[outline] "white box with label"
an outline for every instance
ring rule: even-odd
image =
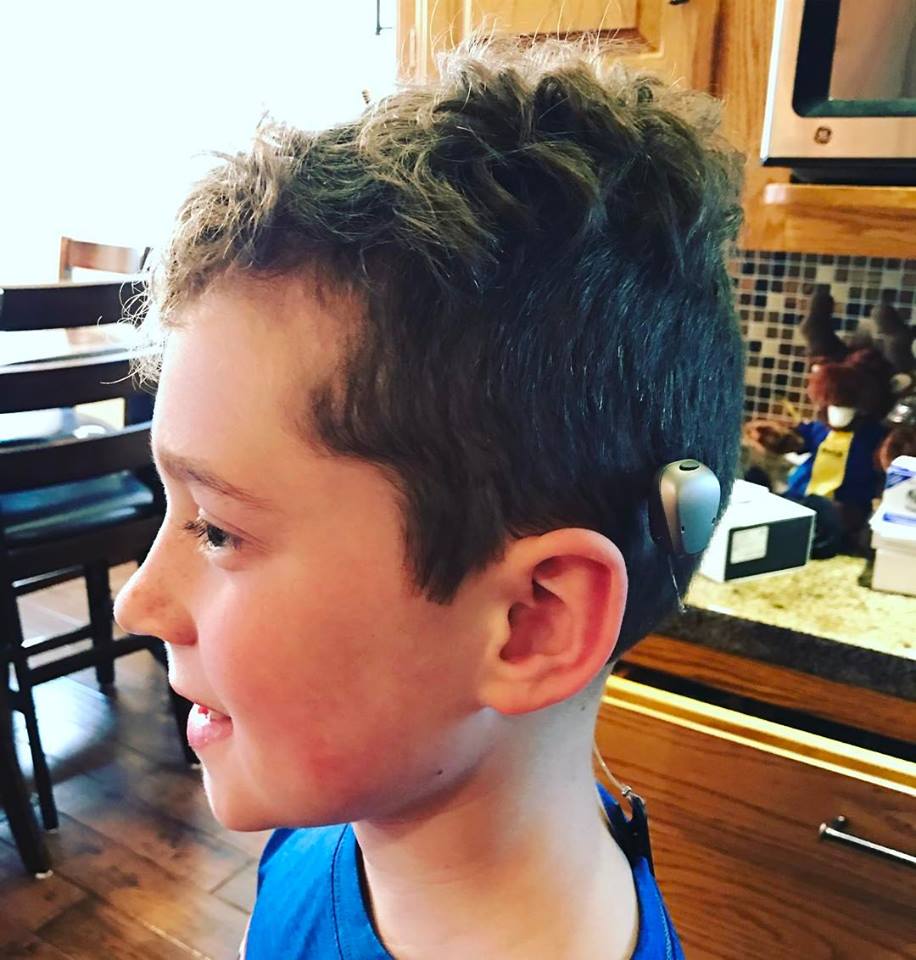
[[[735,481],[731,498],[702,559],[699,572],[713,580],[723,582],[767,575],[804,566],[808,562],[814,531],[815,512],[809,508],[771,493],[766,488],[739,479]]]
[[[873,589],[916,596],[916,457],[901,456],[895,459],[888,470],[881,504],[870,522],[873,533],[872,544],[876,551],[872,583]]]

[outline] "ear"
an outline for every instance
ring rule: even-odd
[[[508,715],[532,712],[563,701],[582,691],[608,663],[618,640],[627,594],[627,578],[624,560],[618,548],[607,538],[592,530],[567,528],[513,542],[500,564],[505,590],[500,601],[505,605],[502,621],[486,651],[480,691],[482,704]]]

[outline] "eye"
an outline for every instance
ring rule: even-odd
[[[192,534],[201,542],[202,550],[217,552],[229,549],[234,550],[239,549],[242,543],[241,539],[206,521],[201,516],[184,524],[183,529]]]

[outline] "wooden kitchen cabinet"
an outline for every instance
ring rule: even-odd
[[[492,21],[497,27],[521,34],[532,35],[557,33],[564,34],[592,31],[599,28],[607,32],[627,31],[628,35],[638,31],[640,21],[645,15],[639,12],[637,0],[575,0],[561,4],[553,0],[464,0],[458,4],[465,22],[472,25]]]
[[[435,55],[458,44],[477,28],[494,29],[528,37],[551,36],[575,36],[586,33],[633,43],[633,52],[623,59],[657,71],[669,78],[699,89],[708,89],[714,73],[716,27],[721,0],[691,0],[685,3],[672,3],[668,0],[398,0],[398,29],[399,73],[402,80],[413,79],[423,80],[435,73]]]
[[[618,678],[611,677],[599,717],[596,743],[612,771],[644,797],[649,813],[657,875],[688,955],[693,960],[771,960],[775,958],[817,960],[916,958],[916,869],[818,836],[820,826],[841,815],[847,818],[846,830],[892,849],[916,855],[916,765]]]
[[[916,731],[916,701],[825,678],[753,658],[666,636],[651,634],[626,653],[619,669],[642,668],[720,691],[801,713],[889,738],[900,738],[905,731]]]

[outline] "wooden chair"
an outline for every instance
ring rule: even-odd
[[[153,541],[164,513],[164,496],[151,461],[148,422],[81,438],[65,434],[0,443],[0,671],[14,667],[18,688],[11,692],[11,706],[23,712],[32,754],[36,788],[45,828],[57,826],[50,776],[42,748],[32,692],[34,686],[92,665],[103,688],[114,682],[114,658],[145,647],[162,660],[162,642],[152,637],[113,638],[109,567],[129,560],[142,560]],[[69,407],[82,403],[131,396],[136,390],[129,377],[130,359],[126,350],[115,347],[107,351],[0,367],[0,414]],[[117,291],[118,314],[110,284],[8,288],[0,292],[0,329],[18,330],[94,323],[98,317],[120,317],[121,290]],[[65,634],[25,646],[16,597],[76,577],[86,579],[90,623]],[[34,665],[32,658],[89,639],[92,647]],[[172,700],[180,726],[190,705],[173,694]],[[188,761],[196,759],[184,740],[182,744]]]
[[[136,275],[142,271],[150,252],[150,247],[138,248],[98,243],[62,236],[60,241],[59,262],[59,282],[72,282],[74,269],[78,269],[111,275],[116,274]],[[72,346],[79,347],[85,345],[85,335],[80,328],[69,328],[66,334]]]
[[[59,281],[71,281],[74,268],[121,274],[137,274],[141,272],[152,248],[137,248],[84,241],[62,235],[60,243],[59,270]]]
[[[9,674],[8,668],[0,681],[0,809],[5,810],[12,835],[26,870],[39,878],[48,877],[51,872],[50,858],[33,812],[16,752],[13,736],[10,701]]]

